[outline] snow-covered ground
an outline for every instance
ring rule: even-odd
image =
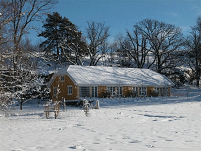
[[[109,150],[130,151],[136,150],[171,151],[199,151],[201,148],[201,98],[200,94],[201,90],[196,89],[182,90],[176,90],[173,94],[178,96],[159,98],[113,99],[100,99],[100,109],[91,109],[87,117],[81,108],[71,107],[67,106],[66,112],[61,109],[58,119],[54,119],[52,112],[49,119],[46,119],[44,113],[44,108],[41,103],[39,106],[35,104],[29,105],[28,104],[24,105],[22,111],[19,110],[19,106],[16,106],[6,113],[4,112],[0,112],[0,151],[33,151],[37,150],[42,151],[69,151],[73,150],[82,151],[105,151]]]

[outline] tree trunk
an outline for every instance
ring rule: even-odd
[[[199,89],[199,85],[200,75],[200,69],[197,69],[196,73],[197,71],[196,76],[196,85]]]
[[[20,110],[22,110],[23,101],[21,99],[20,104]]]
[[[57,47],[57,54],[59,57],[59,47]]]
[[[196,85],[199,89],[199,78],[197,78],[196,81]]]

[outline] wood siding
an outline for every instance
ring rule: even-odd
[[[52,100],[63,100],[64,97],[65,99],[66,100],[76,100],[77,98],[78,92],[77,88],[78,90],[77,86],[75,86],[73,81],[66,75],[65,74],[64,82],[61,82],[60,80],[60,76],[56,77],[54,80],[54,81],[51,86],[51,94]],[[57,88],[59,92],[57,96],[55,98],[53,95],[53,87],[57,87]],[[68,86],[72,86],[72,93],[73,91],[72,95],[68,95]]]
[[[127,97],[129,93],[131,93],[133,91],[133,87],[131,86],[123,86],[122,89],[122,94],[123,92],[122,96]]]
[[[168,90],[168,95],[171,96],[171,87],[169,87]]]
[[[155,91],[155,87],[147,87],[147,96],[150,96],[150,94],[154,89]]]
[[[103,97],[103,93],[106,92],[107,88],[107,86],[98,86],[98,97],[102,98]]]

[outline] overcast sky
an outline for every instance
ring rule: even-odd
[[[190,30],[190,26],[194,26],[196,22],[197,17],[201,15],[201,0],[59,0],[59,2],[51,12],[57,12],[63,17],[67,18],[76,25],[77,25],[82,32],[85,33],[85,28],[87,25],[87,21],[105,22],[106,26],[110,26],[110,35],[111,33],[110,40],[111,40],[120,33],[125,34],[125,29],[132,30],[134,24],[147,18],[151,19],[155,19],[159,21],[163,21],[163,22],[176,25],[177,27],[181,27],[184,34],[186,35]],[[33,38],[34,41],[38,38]]]

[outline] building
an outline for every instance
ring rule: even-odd
[[[170,96],[171,88],[174,84],[166,77],[149,69],[129,68],[106,67],[102,66],[79,66],[71,65],[55,73],[49,82],[47,87],[51,88],[51,96],[53,100],[61,100],[65,98],[65,100],[77,100],[78,98],[89,97],[103,97],[108,91],[111,95],[111,97],[127,97],[134,92],[137,94],[135,95],[139,97],[150,96],[154,96],[151,94],[157,93],[157,96]]]

